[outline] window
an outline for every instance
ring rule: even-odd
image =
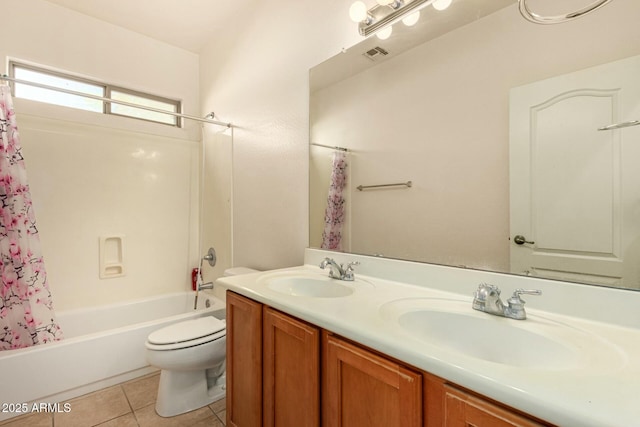
[[[172,115],[136,107],[140,106],[175,113],[179,113],[181,109],[180,101],[160,97],[68,75],[18,63],[10,62],[10,75],[16,79],[37,83],[100,98],[106,98],[131,104],[135,104],[137,106],[126,105],[34,86],[24,83],[14,82],[14,97],[22,98],[89,111],[124,116],[180,127],[180,118]]]

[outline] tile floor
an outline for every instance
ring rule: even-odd
[[[144,427],[223,427],[225,423],[226,412],[225,407],[225,399],[215,402],[209,406],[174,417],[168,418],[162,418],[155,413],[155,403],[159,377],[159,372],[138,378],[82,396],[69,400],[70,412],[37,413],[20,416],[0,423],[2,427]]]

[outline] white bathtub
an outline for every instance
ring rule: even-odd
[[[225,318],[225,303],[209,293],[201,292],[198,301],[198,310],[193,310],[195,292],[181,292],[95,308],[74,310],[57,313],[57,317],[66,338],[62,341],[23,349],[0,351],[0,370],[2,377],[0,384],[0,404],[53,403],[68,399],[154,371],[146,362],[144,344],[149,333],[164,326],[183,320],[212,314],[221,319]],[[10,418],[21,413],[0,412],[0,420]]]

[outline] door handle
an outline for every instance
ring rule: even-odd
[[[527,241],[525,237],[521,235],[516,235],[514,238],[514,243],[518,244],[516,245],[531,244],[535,244],[535,242],[533,241]]]

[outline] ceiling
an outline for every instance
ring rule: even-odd
[[[198,53],[204,45],[213,39],[217,33],[225,28],[229,23],[241,18],[257,0],[97,0],[46,0],[53,3],[136,32],[167,43],[183,49]]]

